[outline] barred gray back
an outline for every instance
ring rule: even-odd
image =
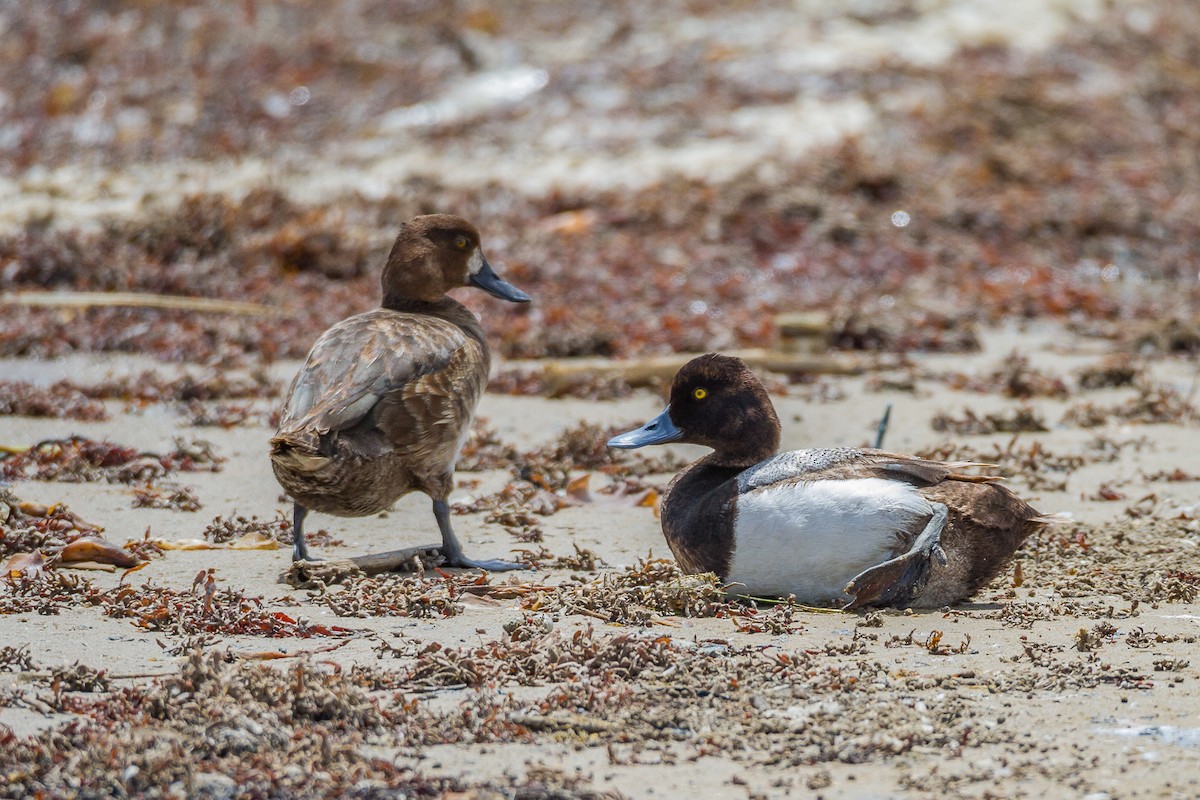
[[[851,448],[823,448],[791,451],[779,454],[756,465],[742,472],[737,478],[739,493],[744,493],[753,489],[809,474],[819,472],[863,456],[862,451]]]

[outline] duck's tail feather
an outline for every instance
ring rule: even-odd
[[[946,479],[974,483],[996,483],[1006,480],[1002,475],[966,473],[961,470],[971,469],[990,470],[998,469],[999,465],[987,462],[967,461],[945,462],[944,467],[950,470]]]
[[[282,430],[269,440],[272,460],[290,465],[303,471],[311,471],[319,468],[328,462],[328,457],[320,452],[320,438],[315,432],[302,430]]]
[[[977,475],[955,472],[950,472],[947,476],[947,480],[953,480],[963,482],[982,484],[1002,483],[1006,480],[1003,476],[993,475]]]
[[[999,465],[991,462],[983,462],[964,460],[959,461],[943,462],[945,467],[954,471],[970,468],[979,468],[994,469],[999,468]]]
[[[1039,524],[1051,525],[1071,523],[1075,521],[1073,515],[1069,512],[1057,512],[1049,514],[1041,514],[1035,517],[1030,518],[1029,522]]]

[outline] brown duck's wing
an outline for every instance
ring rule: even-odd
[[[383,397],[373,412],[373,421],[393,450],[409,459],[415,469],[429,473],[430,478],[449,476],[462,444],[469,431],[475,407],[486,385],[488,370],[488,355],[480,344],[472,339],[455,351],[442,369],[424,374]]]
[[[382,399],[446,368],[465,345],[474,341],[458,325],[436,318],[381,309],[352,317],[330,328],[316,342],[290,388],[279,430],[273,442],[284,442],[316,451],[320,437],[354,427],[373,411]]]
[[[869,473],[873,476],[902,480],[917,486],[933,486],[948,480],[971,483],[991,483],[1001,480],[1000,476],[968,474],[961,470],[976,468],[992,468],[996,465],[979,462],[962,461],[954,462],[933,461],[909,455],[877,450],[864,450],[859,468],[865,475]]]
[[[952,526],[969,530],[990,532],[1023,538],[1040,525],[1056,521],[1053,517],[1043,515],[1003,485],[975,483],[959,481],[946,481],[941,483],[919,489],[922,495],[932,502],[944,503],[951,509],[951,520]]]

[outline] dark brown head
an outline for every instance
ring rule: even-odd
[[[672,386],[669,404],[661,414],[643,427],[615,437],[608,442],[610,447],[631,448],[674,441],[709,446],[715,451],[711,459],[715,463],[730,466],[749,466],[775,454],[780,442],[780,424],[772,403],[762,384],[740,359],[715,353],[694,358],[677,373]]]
[[[530,296],[499,278],[488,263],[482,252],[479,232],[469,221],[455,215],[437,214],[416,217],[402,226],[390,253],[382,275],[383,307],[395,307],[407,300],[434,302],[441,299],[450,289],[473,285],[499,298],[515,302],[529,302]]]

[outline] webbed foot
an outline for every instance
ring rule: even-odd
[[[453,558],[447,555],[443,566],[455,568],[480,569],[490,572],[496,572],[529,569],[531,565],[505,561],[500,559],[482,560],[471,559],[460,553]]]
[[[924,587],[929,578],[934,558],[943,567],[949,562],[939,541],[948,517],[948,508],[942,503],[931,503],[933,514],[922,532],[914,542],[910,550],[902,555],[863,571],[848,583],[845,591],[854,598],[842,608],[852,610],[868,606],[888,606],[905,607],[913,601]]]
[[[443,538],[442,546],[435,548],[441,552],[445,560],[442,566],[457,568],[479,569],[494,572],[529,569],[529,565],[499,560],[479,560],[467,558],[450,524],[448,504],[443,500],[435,500],[433,502],[433,511]]]

